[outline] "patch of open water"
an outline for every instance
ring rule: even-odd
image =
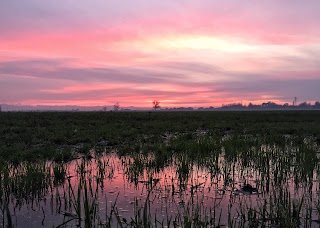
[[[308,224],[312,227],[317,227],[319,219],[319,188],[318,171],[314,169],[307,170],[303,167],[291,165],[287,168],[284,162],[272,161],[268,158],[269,163],[260,168],[252,161],[248,162],[244,159],[228,160],[223,153],[214,158],[206,158],[206,162],[201,164],[188,160],[187,156],[174,157],[168,165],[157,167],[150,165],[155,155],[119,156],[115,153],[110,153],[102,156],[86,159],[82,158],[63,164],[48,162],[37,167],[22,167],[18,168],[10,167],[6,171],[1,170],[1,214],[2,226],[27,227],[75,227],[90,224],[94,227],[110,225],[114,227],[120,226],[129,227],[144,221],[158,227],[173,226],[183,226],[187,219],[202,221],[205,227],[216,225],[234,226],[249,225],[248,221],[243,221],[243,216],[249,216],[250,209],[254,209],[261,214],[265,206],[270,215],[264,217],[271,220],[274,210],[270,207],[280,207],[282,204],[287,211],[292,211],[303,199],[302,208],[299,212],[300,226]],[[275,148],[261,146],[260,151],[266,154]]]

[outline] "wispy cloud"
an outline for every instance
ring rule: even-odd
[[[257,102],[272,100],[283,102],[291,101],[294,95],[304,100],[320,100],[320,95],[318,91],[320,76],[320,41],[319,16],[320,4],[319,0],[311,0],[307,3],[299,0],[267,1],[216,1],[208,0],[156,1],[140,0],[125,3],[114,0],[107,1],[93,0],[89,2],[70,1],[60,2],[33,0],[27,2],[13,0],[0,2],[0,102],[35,104],[84,104],[89,105],[111,103],[117,101],[127,105],[148,106],[151,99],[159,99],[166,106],[194,106],[215,105],[242,100]]]

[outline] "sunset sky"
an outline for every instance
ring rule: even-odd
[[[0,104],[45,105],[112,105],[119,101],[120,106],[152,107],[151,100],[159,100],[162,107],[173,107],[190,106],[194,107],[219,106],[233,102],[256,103],[271,101],[279,103],[292,102],[294,96],[298,97],[298,102],[320,100],[320,0],[314,0],[174,0],[136,0],[132,1],[118,0],[0,0]]]

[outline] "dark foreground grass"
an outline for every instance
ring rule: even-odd
[[[72,225],[84,227],[220,227],[228,225],[228,227],[316,227],[320,222],[319,180],[320,149],[320,111],[282,111],[278,112],[92,112],[8,113],[0,113],[0,222],[0,227],[20,227],[21,223],[15,213],[25,206],[30,209],[38,211],[37,218],[43,216],[42,225],[50,219],[50,214],[55,213],[56,218],[60,218],[57,228]],[[110,201],[112,191],[107,191],[105,187],[118,177],[119,169],[126,186],[142,190],[137,194],[146,196],[141,202],[134,198],[133,205],[133,213],[126,217],[117,206],[117,199],[125,196],[118,194],[114,201]],[[164,199],[167,206],[177,208],[176,215],[167,210],[160,218],[154,210],[154,199]],[[257,192],[243,192],[247,183],[253,185]],[[206,206],[203,199],[210,196],[215,200]],[[47,203],[50,199],[50,208],[41,206]],[[99,209],[105,206],[104,213]],[[110,151],[118,153],[103,153]],[[114,192],[120,191],[115,187]]]
[[[74,152],[86,152],[94,146],[125,147],[139,143],[159,143],[165,133],[187,134],[200,130],[207,130],[209,134],[218,138],[228,134],[237,135],[248,135],[262,137],[273,142],[285,135],[297,136],[301,139],[307,136],[313,136],[319,143],[320,137],[320,111],[268,111],[264,112],[4,112],[0,113],[0,160],[16,162],[23,161],[34,161],[51,159],[58,160],[71,160]]]

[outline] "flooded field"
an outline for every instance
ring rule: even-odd
[[[37,148],[39,154],[43,149],[39,144],[48,144],[53,157],[33,159],[34,154],[30,155],[25,153],[20,159],[0,160],[0,227],[318,227],[320,223],[320,175],[320,148],[317,133],[318,126],[306,130],[295,115],[296,124],[291,126],[283,122],[276,128],[267,125],[272,119],[270,113],[268,122],[258,121],[259,117],[251,116],[257,123],[244,129],[229,127],[239,122],[229,116],[227,127],[218,122],[214,129],[209,122],[206,128],[203,123],[190,123],[191,126],[201,125],[194,130],[184,128],[177,131],[165,131],[145,130],[143,134],[129,135],[123,138],[123,143],[116,144],[104,139],[89,142],[79,142],[74,144],[46,142],[30,143],[26,148]],[[2,136],[2,157],[15,146],[10,143],[9,134],[18,134],[21,138],[26,137],[27,128],[15,128],[8,123],[2,125],[2,132],[7,131],[6,136]],[[319,121],[312,116],[308,119],[304,113],[305,122],[313,125]],[[32,133],[35,141],[42,138],[48,140],[48,135],[36,137],[37,133]],[[79,133],[79,127],[72,126],[73,135]],[[35,131],[42,129],[41,123],[36,124]],[[118,132],[125,134],[125,129],[118,128]],[[23,148],[15,154],[21,156]],[[25,143],[21,139],[16,145]],[[55,128],[61,125],[51,124]],[[262,124],[270,128],[261,128]]]
[[[47,162],[32,164],[21,164],[2,166],[0,182],[1,186],[0,194],[3,226],[24,227],[50,227],[67,226],[96,227],[100,226],[125,227],[174,226],[178,227],[199,226],[240,226],[259,225],[286,224],[291,227],[298,226],[318,226],[320,205],[319,196],[319,167],[318,163],[319,147],[310,138],[301,146],[293,146],[289,139],[283,148],[272,145],[253,145],[245,150],[236,152],[237,148],[232,147],[232,137],[216,142],[216,151],[209,156],[190,157],[187,153],[168,156],[157,153],[136,153],[132,155],[120,156],[113,151],[97,155],[93,149],[89,155],[67,162]],[[210,138],[201,136],[196,143],[212,143]]]

